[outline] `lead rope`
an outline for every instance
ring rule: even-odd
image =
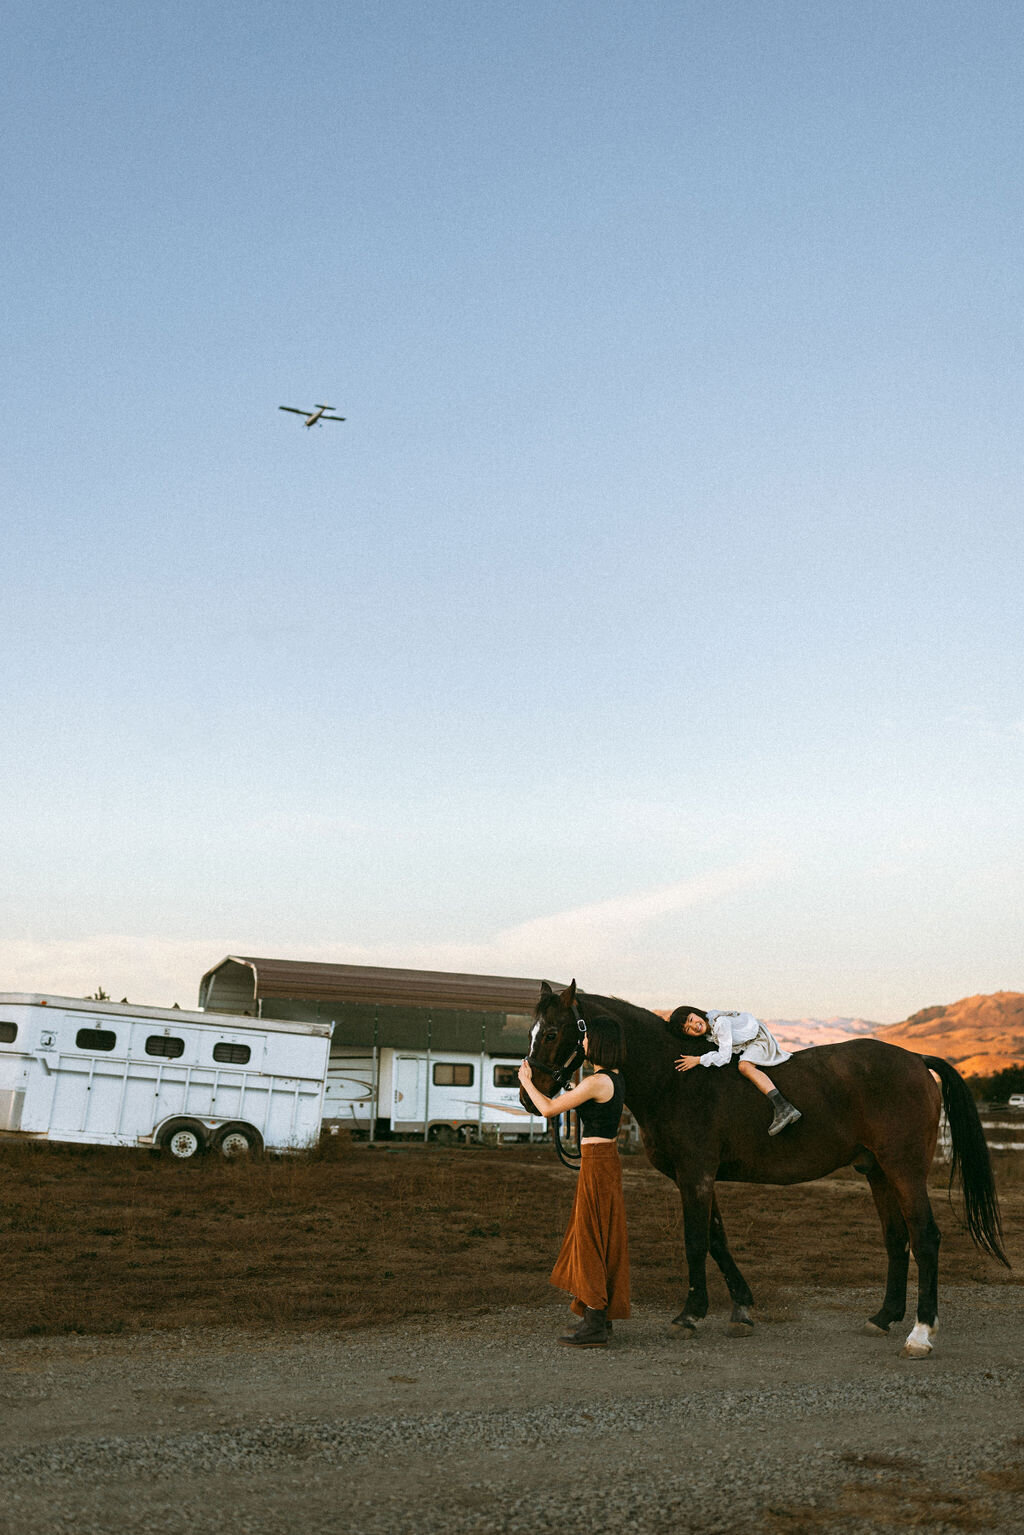
[[[552,1130],[557,1156],[564,1166],[575,1173],[579,1172],[582,1160],[581,1145],[581,1122],[577,1112],[575,1134],[575,1151],[568,1154],[562,1142],[560,1126],[563,1119],[568,1120],[571,1116],[567,1114],[556,1116],[552,1121]]]

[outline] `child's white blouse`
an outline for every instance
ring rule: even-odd
[[[701,1065],[708,1067],[719,1067],[728,1064],[733,1053],[742,1049],[756,1038],[763,1026],[757,1018],[746,1012],[733,1012],[708,1009],[708,1037],[713,1040],[717,1048],[699,1057]]]

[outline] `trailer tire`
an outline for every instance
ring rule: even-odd
[[[177,1119],[169,1122],[161,1131],[159,1137],[159,1145],[177,1160],[185,1161],[194,1159],[202,1155],[207,1148],[206,1134],[203,1127],[197,1122],[187,1119]]]
[[[239,1122],[225,1125],[216,1132],[213,1142],[213,1147],[220,1155],[229,1160],[244,1156],[255,1156],[263,1150],[262,1138],[257,1130],[249,1124]]]
[[[429,1131],[429,1140],[443,1146],[451,1146],[455,1144],[458,1138],[457,1131],[451,1126],[447,1124],[438,1124],[431,1127]]]

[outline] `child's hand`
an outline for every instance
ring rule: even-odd
[[[678,1057],[675,1063],[675,1070],[684,1072],[698,1065],[700,1061],[700,1057],[695,1055],[685,1055]]]

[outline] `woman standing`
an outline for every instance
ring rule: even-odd
[[[584,1054],[598,1069],[577,1086],[551,1100],[535,1086],[528,1061],[522,1061],[518,1079],[539,1113],[548,1120],[575,1107],[582,1127],[581,1164],[571,1216],[560,1253],[551,1276],[552,1285],[572,1295],[572,1310],[584,1320],[573,1332],[558,1339],[561,1344],[580,1347],[606,1347],[613,1320],[630,1316],[627,1236],[617,1135],[623,1107],[623,1086],[620,1073],[626,1055],[619,1021],[600,1017],[589,1021],[583,1041]]]

